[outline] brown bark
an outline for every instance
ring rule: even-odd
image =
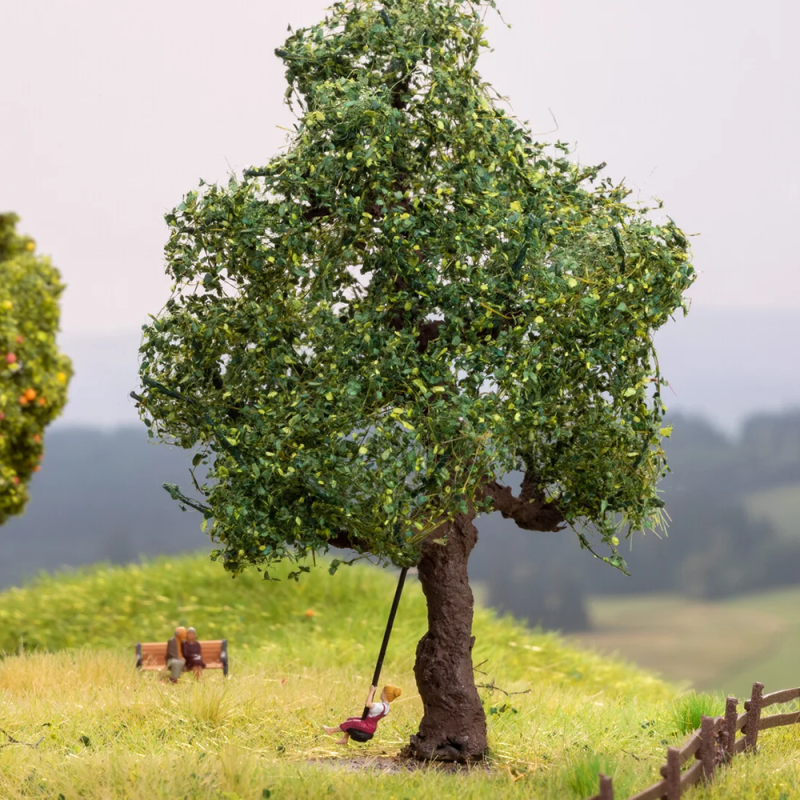
[[[429,344],[434,341],[439,337],[439,330],[444,324],[444,320],[435,320],[423,322],[419,324],[419,340],[417,349],[420,354],[424,354],[427,350]]]
[[[521,529],[537,531],[557,531],[562,529],[563,518],[557,503],[547,503],[543,492],[538,488],[535,476],[526,472],[523,480],[519,497],[514,497],[510,488],[501,485],[495,481],[487,482],[483,488],[483,496],[492,498],[494,506],[504,518],[512,518]]]
[[[468,578],[468,559],[477,541],[478,532],[473,522],[475,514],[471,511],[441,525],[422,543],[418,574],[427,603],[428,630],[418,644],[414,672],[424,711],[418,733],[412,736],[404,755],[424,760],[467,762],[482,759],[488,750],[485,714],[475,685],[471,651],[475,642],[472,632],[474,601]],[[543,531],[559,530],[564,521],[556,503],[548,503],[534,475],[526,473],[519,497],[513,496],[511,489],[491,480],[484,485],[479,496],[492,498],[496,509],[525,529]],[[353,547],[353,542],[344,530],[329,541],[332,546]]]
[[[332,212],[330,208],[323,206],[313,206],[305,209],[302,214],[304,219],[310,222],[319,218],[330,216]]]
[[[357,550],[357,542],[353,539],[348,531],[341,530],[338,531],[328,539],[328,545],[335,548]]]
[[[422,556],[418,568],[420,582],[427,601],[428,617],[428,630],[418,644],[414,671],[424,710],[418,733],[412,736],[407,751],[410,756],[421,759],[465,762],[480,759],[485,756],[488,747],[485,714],[475,686],[471,654],[475,639],[472,635],[473,599],[467,572],[468,558],[477,541],[477,530],[473,523],[474,515],[461,515],[439,527],[422,545]]]

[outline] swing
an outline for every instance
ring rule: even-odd
[[[397,610],[401,596],[408,567],[403,567],[400,572],[398,583],[389,616],[381,647],[375,669],[371,686],[377,687],[383,663]],[[359,743],[365,743],[372,739],[374,734],[358,730],[351,730],[347,732],[352,740]],[[365,721],[369,712],[369,708],[365,705],[361,719]]]

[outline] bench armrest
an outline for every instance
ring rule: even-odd
[[[223,666],[223,676],[227,677],[229,669],[227,648],[228,646],[227,639],[223,639],[221,644],[220,661]]]
[[[136,669],[142,669],[142,650],[141,643],[136,643],[135,647],[136,657]]]

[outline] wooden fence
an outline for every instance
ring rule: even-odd
[[[775,727],[787,726],[800,722],[800,711],[762,716],[762,710],[770,706],[800,699],[800,687],[763,695],[763,684],[755,682],[750,699],[744,703],[744,713],[737,713],[739,701],[734,697],[727,697],[725,715],[714,718],[703,716],[701,725],[681,748],[668,747],[666,763],[660,769],[663,780],[632,796],[627,800],[678,800],[685,789],[699,782],[712,780],[718,767],[729,763],[737,754],[756,751],[759,731]],[[599,778],[599,793],[589,800],[615,800],[612,778],[601,774]],[[693,759],[693,764],[687,769],[682,769]],[[742,735],[737,739],[739,731]]]

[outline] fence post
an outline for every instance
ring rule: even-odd
[[[668,747],[667,754],[667,762],[660,770],[662,777],[666,779],[666,793],[662,796],[662,800],[680,800],[681,797],[679,749],[674,747]]]
[[[755,682],[752,688],[751,699],[745,702],[745,709],[748,713],[748,717],[744,730],[746,740],[745,751],[750,752],[755,751],[757,745],[758,729],[761,713],[761,707],[763,695],[763,684],[759,682]]]
[[[613,783],[611,778],[601,773],[599,774],[599,791],[598,800],[614,800],[614,796]]]
[[[704,781],[710,781],[714,778],[716,755],[715,726],[715,719],[704,715],[701,717],[700,740],[700,748],[696,754],[696,758],[701,761]]]
[[[736,724],[738,716],[738,698],[729,695],[726,700],[725,721],[723,731],[723,754],[725,763],[729,763],[735,755],[734,750],[736,735]]]

